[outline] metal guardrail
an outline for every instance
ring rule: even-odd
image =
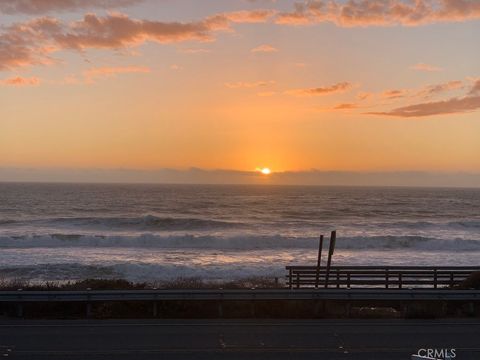
[[[418,289],[319,289],[299,289],[294,291],[287,289],[253,289],[249,290],[148,290],[126,291],[0,291],[0,302],[22,303],[33,302],[94,302],[117,301],[146,301],[185,300],[210,300],[221,301],[225,300],[238,301],[247,300],[251,301],[260,300],[388,300],[396,301],[427,300],[470,301],[480,300],[480,290]]]

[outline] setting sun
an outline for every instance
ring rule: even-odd
[[[271,170],[268,168],[262,168],[259,170],[262,174],[267,175],[271,174]]]

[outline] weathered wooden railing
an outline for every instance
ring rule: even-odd
[[[315,266],[286,266],[287,271],[286,282],[289,288],[324,287],[344,288],[361,287],[383,287],[387,289],[391,288],[416,287],[432,287],[436,289],[440,287],[452,287],[462,282],[473,272],[480,272],[480,266],[444,267],[414,266],[331,266],[328,277],[326,268],[318,268]]]

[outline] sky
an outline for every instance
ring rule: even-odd
[[[138,180],[207,181],[203,175],[215,176],[213,182],[242,182],[245,173],[286,183],[324,183],[317,178],[325,175],[335,184],[331,174],[341,174],[345,180],[358,173],[362,183],[375,183],[398,175],[396,183],[436,183],[428,174],[443,177],[448,185],[480,185],[480,51],[480,0],[306,0],[0,0],[0,181],[57,179],[94,181],[99,178],[119,181],[132,179],[128,174],[136,172]],[[269,176],[255,171],[263,167],[273,170]],[[235,174],[235,181],[224,177],[225,173]],[[181,177],[169,177],[173,171]]]

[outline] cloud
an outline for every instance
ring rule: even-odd
[[[359,107],[358,104],[352,103],[340,103],[342,104],[338,104],[332,109],[337,110],[349,110],[356,109]]]
[[[96,78],[114,77],[119,74],[136,73],[148,73],[151,71],[148,67],[130,66],[125,66],[123,67],[101,67],[93,68],[86,70],[83,74],[87,82],[93,82]]]
[[[271,85],[275,83],[274,81],[258,81],[254,82],[233,82],[225,83],[224,85],[229,88],[231,89],[248,88],[253,88],[266,86]]]
[[[262,23],[267,21],[277,13],[273,10],[261,10],[245,11],[241,11],[231,12],[220,14],[232,22],[237,23]]]
[[[410,67],[411,70],[427,72],[438,72],[443,71],[443,68],[436,66],[428,64],[423,63],[419,63]]]
[[[336,0],[310,0],[303,2],[297,2],[293,11],[281,13],[276,17],[276,22],[280,24],[300,25],[330,22],[343,27],[366,26],[392,26],[396,25],[411,26],[417,26],[440,22],[458,22],[480,18],[480,1],[476,0],[417,0],[413,1],[397,0],[351,0],[344,2]]]
[[[330,86],[320,87],[315,88],[297,89],[290,90],[285,93],[296,96],[320,96],[343,92],[350,90],[354,86],[348,82],[342,82]]]
[[[255,184],[300,185],[389,186],[434,186],[449,187],[453,186],[466,187],[480,187],[480,173],[400,171],[396,172],[365,172],[343,171],[325,171],[317,170],[274,172],[267,178],[255,171],[217,170],[212,170],[193,168],[184,170],[170,169],[165,168],[153,170],[119,169],[83,169],[61,168],[24,168],[0,167],[0,182],[36,182],[111,183],[163,183],[170,184],[174,183],[183,184]]]
[[[455,114],[468,112],[476,110],[480,108],[480,96],[468,96],[461,98],[452,98],[447,100],[432,102],[421,103],[398,108],[385,112],[371,112],[366,114],[379,115],[408,118],[433,116],[436,115]]]
[[[210,50],[201,48],[197,48],[199,49],[184,49],[178,50],[182,53],[187,54],[197,54],[206,53],[210,53]]]
[[[0,13],[7,14],[26,14],[30,15],[41,14],[45,14],[51,12],[61,12],[79,10],[93,8],[105,8],[107,9],[123,7],[135,4],[140,2],[143,0],[0,0]]]
[[[428,97],[437,95],[446,92],[455,90],[462,89],[464,86],[463,82],[459,80],[453,80],[455,81],[451,81],[439,84],[426,86],[418,93],[419,96]]]
[[[469,93],[469,95],[475,95],[480,94],[480,79],[478,80],[476,80]]]
[[[178,71],[183,69],[182,66],[181,66],[177,64],[172,64],[170,67],[170,69],[174,71]]]
[[[91,13],[84,16],[81,20],[67,23],[51,17],[44,17],[0,28],[0,70],[14,69],[23,66],[52,63],[51,53],[63,50],[109,49],[115,50],[128,48],[140,45],[146,42],[154,42],[164,44],[188,41],[207,42],[215,40],[216,31],[232,31],[231,26],[235,23],[265,22],[275,13],[270,10],[253,10],[222,13],[211,16],[199,21],[185,22],[168,22],[134,19],[124,14],[112,13],[102,16]],[[45,6],[55,4],[55,0],[29,1],[25,0],[25,4],[36,4],[45,3]],[[85,3],[110,4],[114,1],[94,1],[90,0]],[[207,52],[202,49],[184,50],[190,53]],[[72,3],[84,3],[78,1],[68,0]],[[124,0],[119,3],[125,4],[130,1]],[[15,2],[19,7],[21,2]]]
[[[67,24],[50,17],[45,17],[4,27],[0,35],[0,70],[12,69],[23,66],[51,63],[50,53],[67,49],[73,50],[98,49],[122,49],[140,45],[148,41],[166,44],[187,41],[198,41],[202,42],[214,40],[215,32],[230,29],[230,21],[223,15],[217,15],[194,22],[164,22],[134,19],[122,14],[111,14],[101,17],[94,14],[86,14],[82,20]]]
[[[155,21],[130,19],[127,15],[119,14],[113,14],[103,17],[99,17],[93,14],[87,14],[83,19],[72,24],[67,32],[54,35],[54,39],[63,49],[109,48],[112,49],[129,47],[141,44],[147,41],[151,41],[161,43],[167,43],[180,42],[190,40],[205,41],[209,41],[213,39],[212,32],[219,30],[224,30],[229,28],[228,22],[222,17],[215,16],[201,21],[188,23],[172,22],[168,23]]]
[[[267,44],[264,44],[251,49],[252,54],[253,53],[267,53],[278,52],[278,49],[272,46]]]
[[[12,77],[4,80],[0,80],[0,85],[9,86],[15,86],[19,87],[28,86],[36,86],[40,84],[41,80],[37,77],[23,78],[25,77],[15,76],[17,77]]]
[[[380,95],[384,98],[387,99],[395,99],[402,98],[407,96],[409,92],[409,90],[403,89],[397,89],[393,90],[389,90],[385,91]]]

